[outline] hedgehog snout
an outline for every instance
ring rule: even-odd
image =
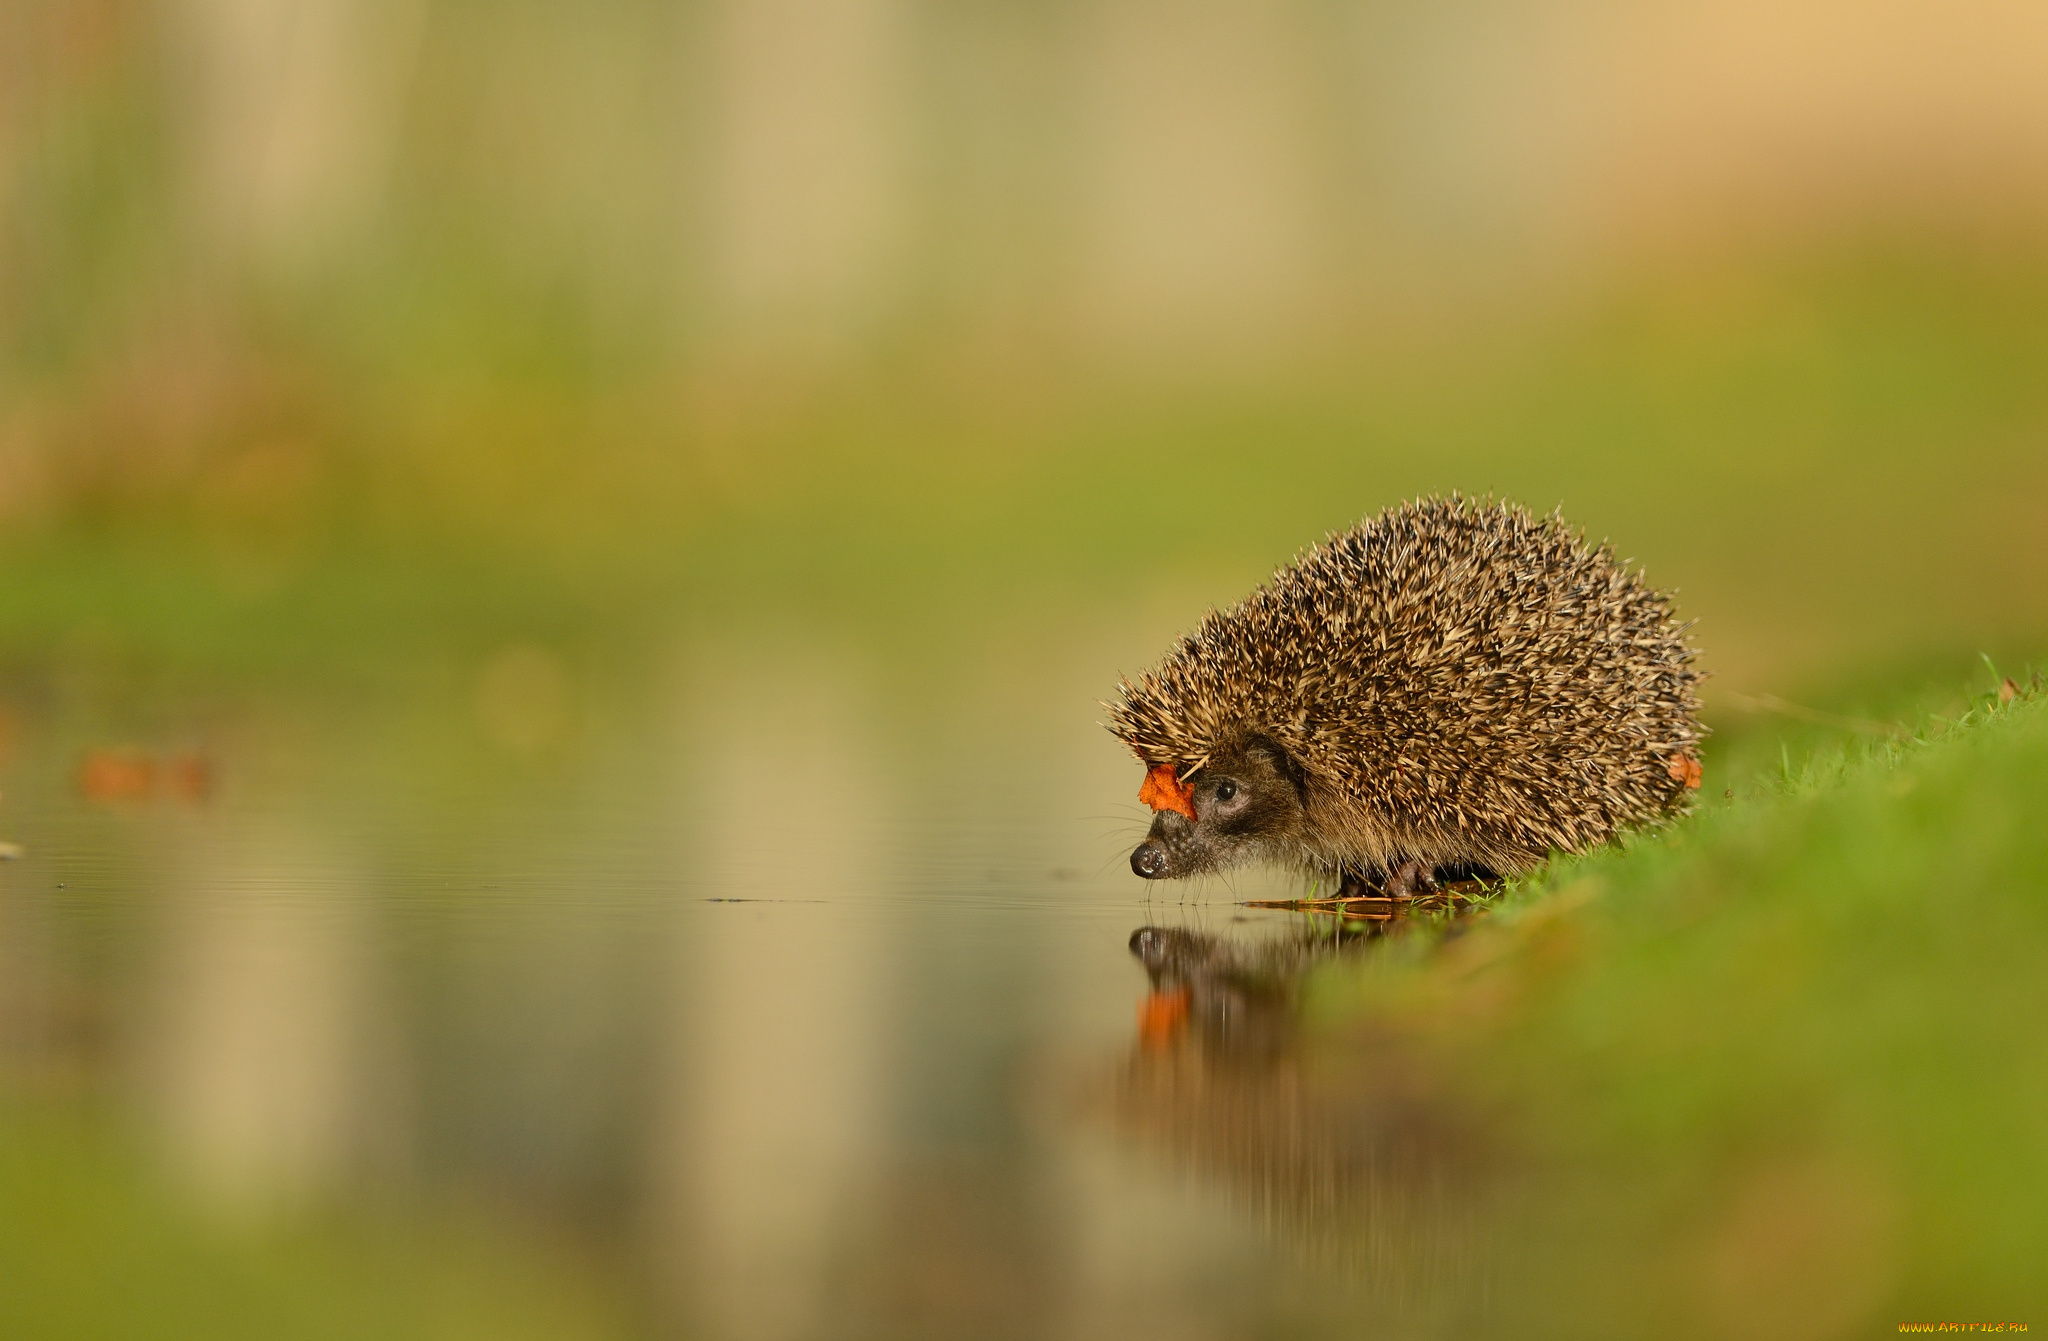
[[[1133,850],[1130,866],[1137,875],[1148,879],[1174,878],[1188,874],[1188,842],[1194,831],[1194,825],[1178,812],[1163,810],[1156,813],[1148,837]]]

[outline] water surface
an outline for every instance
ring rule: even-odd
[[[431,1335],[404,1277],[467,1261],[485,1283],[540,1295],[534,1334],[748,1337],[1343,1335],[1365,1315],[1424,1322],[1471,1294],[1460,1188],[1401,1088],[1323,1074],[1296,1054],[1292,978],[1319,953],[1299,949],[1305,919],[1238,905],[1289,887],[1260,875],[1205,889],[1146,885],[1127,871],[1138,770],[1097,726],[1085,674],[1005,677],[947,705],[903,696],[841,649],[745,639],[692,650],[609,689],[560,649],[521,644],[392,696],[87,691],[29,677],[16,686],[3,835],[27,851],[0,870],[6,1084],[17,1119],[126,1204],[155,1206],[160,1238],[92,1230],[115,1277],[177,1268],[192,1242],[251,1265],[188,1301],[220,1333],[274,1327],[248,1291],[295,1289],[273,1246],[314,1238],[329,1276]],[[1163,975],[1132,954],[1132,933],[1150,926],[1195,946]],[[97,1302],[140,1335],[161,1317],[145,1294]],[[396,1242],[410,1265],[396,1272],[371,1246]]]

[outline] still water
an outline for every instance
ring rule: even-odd
[[[158,694],[110,680],[21,679],[14,687],[1,836],[24,850],[0,869],[0,1037],[9,1110],[107,1195],[109,1223],[73,1225],[106,1267],[93,1301],[114,1334],[183,1334],[138,1280],[181,1271],[186,1240],[252,1265],[184,1298],[202,1333],[272,1335],[302,1277],[265,1255],[277,1241],[339,1243],[323,1277],[351,1297],[384,1293],[417,1335],[470,1334],[454,1304],[444,1329],[408,1301],[437,1263],[462,1262],[486,1295],[534,1296],[530,1334],[731,1338],[1351,1335],[1432,1332],[1486,1291],[1472,1232],[1476,1192],[1448,1122],[1399,1079],[1319,1066],[1295,1035],[1299,974],[1325,957],[1373,948],[1239,901],[1289,892],[1277,877],[1192,889],[1139,882],[1124,859],[1143,826],[1135,767],[1095,722],[1111,670],[1086,656],[1044,675],[999,675],[941,705],[845,650],[745,638],[670,658],[610,684],[567,652],[521,643],[392,695]],[[15,1234],[37,1235],[76,1199],[62,1180],[13,1191]],[[28,1291],[13,1304],[61,1325],[66,1295]],[[122,1236],[129,1202],[157,1207],[160,1234]],[[360,1246],[399,1241],[404,1269]]]

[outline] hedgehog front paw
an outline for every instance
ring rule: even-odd
[[[1386,883],[1385,890],[1386,897],[1398,900],[1409,900],[1420,894],[1436,892],[1438,886],[1431,868],[1418,860],[1410,859],[1397,867]]]

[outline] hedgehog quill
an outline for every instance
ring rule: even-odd
[[[1515,504],[1422,498],[1384,512],[1309,549],[1235,607],[1212,612],[1151,671],[1121,680],[1108,725],[1147,769],[1139,796],[1156,814],[1130,865],[1147,879],[1184,877],[1260,861],[1294,868],[1351,896],[1373,892],[1405,899],[1455,877],[1510,875],[1685,811],[1700,781],[1696,656],[1669,597],[1554,515],[1537,518]]]

